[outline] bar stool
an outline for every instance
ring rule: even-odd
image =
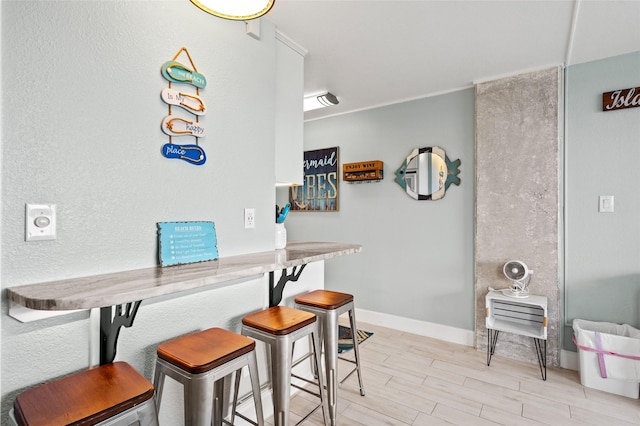
[[[318,318],[324,348],[325,370],[329,399],[329,409],[332,426],[336,424],[337,408],[337,386],[338,348],[339,328],[338,317],[348,311],[354,350],[355,361],[344,358],[339,359],[355,364],[355,368],[339,383],[341,383],[357,371],[361,397],[365,395],[361,374],[353,296],[349,294],[326,290],[316,290],[305,294],[299,295],[294,299],[296,308],[315,314]]]
[[[137,422],[143,426],[158,426],[158,421],[153,397],[154,389],[152,384],[126,362],[116,362],[88,369],[32,388],[20,394],[14,402],[10,417],[14,424],[21,426],[58,425],[91,425],[128,426]]]
[[[310,313],[284,306],[275,306],[245,316],[242,320],[242,334],[263,342],[270,346],[272,387],[274,411],[274,426],[286,426],[290,425],[289,416],[290,406],[291,376],[293,364],[293,343],[297,340],[309,336],[311,337],[313,354],[319,354],[320,342],[317,325],[316,316]],[[312,414],[318,407],[322,407],[324,419],[326,426],[328,409],[322,375],[318,375],[318,394],[313,394],[320,398],[320,405],[308,414],[302,421]],[[320,358],[315,356],[316,368],[321,369]]]
[[[255,348],[255,341],[239,334],[219,328],[213,328],[197,332],[162,343],[158,346],[154,382],[156,389],[156,405],[159,412],[165,377],[168,376],[183,384],[184,412],[185,424],[190,426],[221,425],[227,421],[223,420],[222,397],[224,390],[224,378],[235,372],[235,389],[231,415],[231,425],[236,414],[254,425],[264,425],[262,405]],[[244,366],[248,367],[251,382],[257,422],[248,419],[236,412],[237,398],[241,370]]]

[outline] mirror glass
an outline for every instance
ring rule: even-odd
[[[413,198],[419,200],[437,200],[443,198],[448,187],[453,183],[459,186],[460,180],[458,177],[459,171],[460,159],[452,162],[448,159],[445,152],[442,148],[436,146],[432,147],[417,148],[412,151],[406,159],[402,166],[396,171],[396,182],[405,189],[406,193]]]
[[[435,193],[444,188],[447,172],[447,168],[444,158],[430,152],[423,152],[408,159],[407,166],[405,173],[405,178],[408,192],[412,192],[418,195],[430,195]]]

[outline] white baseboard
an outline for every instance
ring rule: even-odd
[[[579,353],[565,350],[561,350],[560,355],[560,364],[561,368],[569,369],[572,370],[579,371],[579,361],[578,354]]]
[[[468,330],[422,321],[356,308],[356,315],[357,321],[394,329],[398,330],[454,343],[475,347],[475,331]]]

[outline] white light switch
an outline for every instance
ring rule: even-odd
[[[26,204],[25,225],[25,241],[50,240],[56,240],[56,208],[55,204]]]
[[[599,196],[599,212],[614,212],[614,196],[612,195],[601,195],[603,196]]]

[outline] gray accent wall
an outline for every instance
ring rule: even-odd
[[[360,243],[364,248],[358,255],[335,259],[325,265],[326,288],[354,294],[358,308],[471,331],[474,327],[473,248],[474,138],[474,93],[472,88],[447,94],[305,123],[305,150],[339,146],[340,164],[372,160],[384,161],[384,178],[381,182],[354,184],[339,182],[339,212],[290,212],[286,222],[289,239],[338,241]],[[444,198],[436,201],[418,201],[410,198],[396,182],[394,173],[415,147],[439,146],[444,149],[451,160],[461,159],[460,186],[451,185]],[[279,189],[278,200],[281,204],[287,200],[286,189]]]
[[[567,118],[566,161],[566,313],[564,348],[576,350],[571,340],[573,319],[627,323],[640,329],[640,166],[640,107],[606,112],[602,112],[602,93],[640,86],[640,51],[625,55],[568,67],[566,71],[566,114]],[[614,213],[598,213],[598,200],[600,195],[614,195]]]
[[[475,214],[476,332],[478,350],[485,350],[487,345],[485,322],[485,297],[490,286],[496,289],[509,288],[510,282],[503,275],[503,265],[510,260],[520,260],[534,271],[529,287],[530,293],[548,297],[548,336],[547,341],[548,365],[559,366],[559,323],[561,315],[559,301],[561,195],[560,191],[561,149],[559,134],[561,111],[560,94],[561,82],[559,69],[554,68],[479,84],[476,90],[476,203]],[[531,361],[536,359],[531,338],[509,333],[500,333],[495,354]]]

